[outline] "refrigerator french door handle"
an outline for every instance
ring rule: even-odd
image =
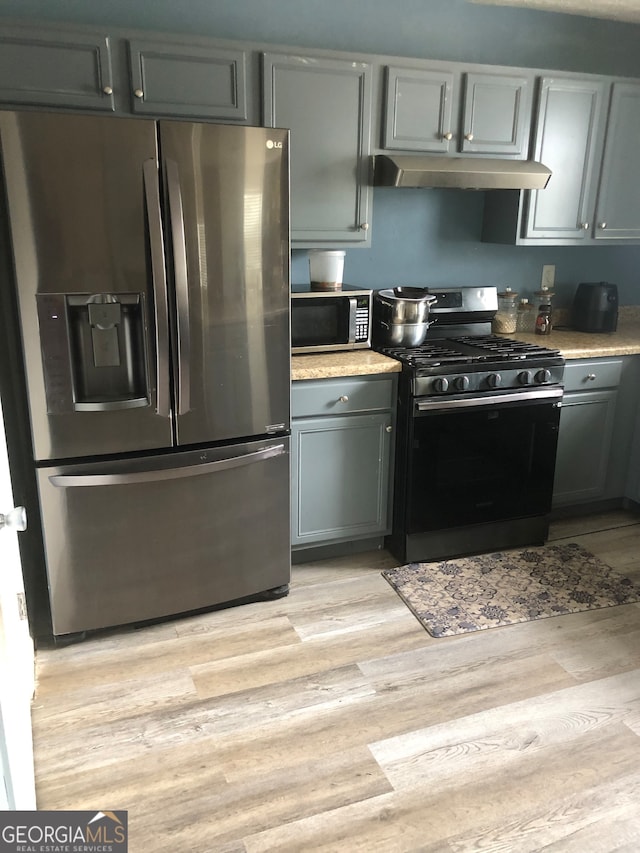
[[[246,454],[234,457],[175,468],[163,469],[150,469],[146,471],[124,472],[116,472],[90,475],[62,474],[49,476],[49,481],[55,486],[60,488],[117,485],[126,485],[185,478],[237,468],[283,455],[286,451],[284,444],[279,444]]]
[[[143,180],[147,213],[151,263],[151,270],[154,299],[154,311],[156,331],[156,411],[159,416],[170,417],[169,341],[168,320],[168,301],[163,242],[158,165],[156,159],[149,159],[143,162]]]
[[[186,414],[190,409],[190,341],[189,318],[189,298],[186,245],[181,185],[177,162],[166,157],[165,164],[172,240],[177,319],[178,379],[178,415]]]

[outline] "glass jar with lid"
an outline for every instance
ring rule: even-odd
[[[528,333],[533,333],[535,328],[536,312],[534,305],[529,302],[528,298],[522,298],[518,305],[517,312],[516,331]]]
[[[508,287],[503,291],[498,293],[498,309],[492,321],[492,332],[498,334],[510,334],[516,332],[517,316],[517,301],[518,293]]]

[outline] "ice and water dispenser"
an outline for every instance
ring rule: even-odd
[[[48,412],[55,413],[74,411],[101,411],[149,405],[147,361],[145,347],[144,298],[142,293],[95,294],[37,294],[37,301]]]

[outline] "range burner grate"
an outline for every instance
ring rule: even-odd
[[[559,351],[538,345],[492,335],[464,335],[428,341],[417,347],[412,348],[396,347],[384,348],[380,351],[413,368],[426,367],[436,367],[443,364],[480,363],[491,361],[519,361],[559,355]]]
[[[383,348],[383,353],[413,367],[417,367],[426,365],[433,366],[445,363],[470,363],[473,359],[472,355],[451,347],[445,339],[426,343],[414,348]]]
[[[481,358],[503,359],[512,360],[530,358],[555,356],[559,354],[558,349],[552,349],[539,345],[493,335],[485,335],[481,336],[460,336],[449,339],[454,343],[472,347],[482,352],[485,356],[477,356]]]

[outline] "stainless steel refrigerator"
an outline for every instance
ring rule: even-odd
[[[54,637],[179,614],[260,594],[286,594],[290,577],[289,498],[290,393],[288,132],[284,130],[170,121],[13,111],[0,113],[0,141],[36,478]]]

